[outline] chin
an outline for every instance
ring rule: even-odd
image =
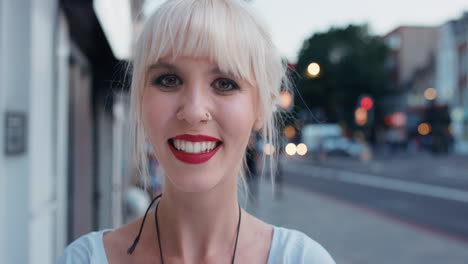
[[[192,171],[188,173],[181,173],[176,175],[178,176],[173,176],[169,174],[166,174],[165,179],[165,183],[167,187],[174,189],[178,192],[190,193],[205,192],[210,191],[221,183],[223,179],[219,176],[215,177],[214,175],[221,175],[213,173],[211,175],[205,172],[203,173],[196,173]]]

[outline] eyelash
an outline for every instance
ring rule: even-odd
[[[156,86],[161,87],[165,90],[171,90],[175,88],[183,82],[180,79],[176,74],[172,73],[166,73],[154,78],[151,82],[151,84]],[[228,93],[236,90],[240,90],[240,88],[238,84],[234,81],[228,78],[221,77],[216,79],[212,82],[211,86],[215,86],[216,84],[222,81],[227,82],[224,84],[226,84],[231,87],[227,89],[220,89],[216,87],[214,87],[217,92],[220,93]],[[167,77],[176,78],[177,82],[177,83],[172,85],[168,85],[163,83],[166,79],[164,78],[169,78]]]
[[[175,85],[179,85],[181,83],[180,78],[176,75],[172,73],[166,73],[154,78],[151,82],[151,84],[157,86],[162,87],[166,89],[170,89],[174,86],[168,86],[168,85],[163,83],[164,79],[170,77],[175,77],[178,81],[179,82]]]

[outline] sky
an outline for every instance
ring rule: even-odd
[[[363,24],[368,23],[373,34],[384,35],[400,25],[425,26],[435,26],[440,25],[447,21],[461,17],[464,11],[468,11],[468,0],[389,0],[385,1],[379,0],[252,0],[252,4],[270,29],[275,43],[283,55],[294,63],[297,59],[297,55],[302,45],[303,40],[311,36],[316,32],[323,32],[334,26],[343,26],[353,23]]]
[[[468,11],[468,0],[346,0],[250,0],[253,6],[269,28],[275,42],[281,53],[293,63],[297,60],[297,55],[305,39],[311,36],[316,32],[323,32],[334,26],[345,26],[351,23],[358,24],[368,23],[373,34],[384,35],[400,25],[423,26],[436,26],[453,19],[461,17],[464,11]],[[148,0],[150,7],[152,2],[156,6],[164,0]]]

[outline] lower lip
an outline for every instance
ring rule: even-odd
[[[198,164],[206,162],[212,158],[220,148],[222,144],[219,145],[211,151],[209,152],[196,154],[183,152],[178,150],[173,147],[171,143],[168,142],[169,147],[172,152],[177,159],[185,163],[192,164]]]

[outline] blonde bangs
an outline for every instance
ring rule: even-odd
[[[233,8],[224,1],[203,0],[193,1],[185,1],[169,0],[155,12],[146,25],[146,30],[151,30],[151,34],[145,34],[152,37],[148,41],[149,52],[145,62],[146,67],[157,62],[161,58],[193,57],[206,58],[217,64],[221,71],[232,74],[237,77],[246,80],[255,86],[254,62],[262,52],[262,47],[266,43],[255,43],[254,39],[259,39],[245,33],[252,31],[252,17],[244,15],[246,10]],[[261,32],[254,32],[258,34],[264,34]]]

